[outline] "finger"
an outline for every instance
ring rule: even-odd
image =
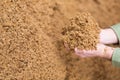
[[[82,55],[86,56],[90,56],[90,54],[88,54],[89,52],[84,50],[80,50],[76,48],[75,49],[75,54],[78,55],[82,56],[80,55],[84,56]]]
[[[75,54],[81,57],[81,58],[85,58],[89,56],[90,55],[84,54],[83,55],[83,50],[78,50],[76,47],[75,49]]]
[[[81,54],[76,54],[75,52],[76,55],[82,58],[86,58],[88,56]]]
[[[81,57],[93,57],[97,55],[96,53],[95,55],[96,51],[97,50],[80,50],[76,48],[75,49],[75,54]]]
[[[75,49],[75,53],[78,54],[82,54],[83,52],[83,51],[76,48]]]
[[[96,50],[83,50],[84,55],[85,54],[90,54],[88,55],[94,54],[98,51]]]
[[[90,50],[88,51],[84,51],[85,54],[91,57],[97,57],[99,54],[97,50]]]

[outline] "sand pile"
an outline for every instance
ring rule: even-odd
[[[119,19],[120,13],[120,5],[119,7],[120,1],[118,0],[106,0],[108,1],[102,0],[57,0],[1,0],[0,3],[0,55],[0,79],[5,80],[13,79],[13,80],[17,79],[18,80],[31,80],[29,79],[36,80],[90,80],[119,80],[120,78],[119,73],[120,75],[120,69],[118,69],[112,66],[110,61],[98,58],[92,58],[82,59],[72,53],[67,51],[60,40],[61,40],[63,35],[61,34],[63,30],[61,29],[64,28],[68,23],[70,18],[72,18],[76,13],[80,13],[85,10],[88,10],[95,18],[100,25],[100,27],[108,27],[113,24],[120,22],[120,17]]]
[[[40,30],[32,26],[31,27],[27,27],[30,25],[25,25],[25,24],[23,25],[16,26],[10,25],[1,25],[0,28],[1,35],[0,36],[0,73],[0,79],[5,80],[17,80],[40,80],[64,80],[65,76],[65,67],[60,60],[59,56],[56,55],[54,50],[55,50],[54,46],[50,43],[50,39]]]
[[[29,13],[29,8],[27,11],[28,6],[26,5],[30,4],[26,1],[18,1],[14,2],[7,0],[5,0],[1,2],[0,7],[0,12],[1,10],[0,17],[0,60],[0,79],[3,80],[64,80],[66,75],[66,67],[60,58],[56,53],[57,53],[57,51],[55,47],[51,42],[51,39],[42,31],[41,27],[33,16]],[[28,3],[29,4],[24,4],[24,3]]]
[[[75,17],[70,20],[70,24],[68,25],[66,26],[68,27],[63,28],[63,37],[64,35],[63,39],[65,44],[68,45],[68,46],[70,49],[74,49],[76,47],[83,50],[83,49],[90,50],[95,50],[96,48],[96,46],[99,41],[99,37],[100,29],[98,25],[94,19],[90,14],[91,13],[83,12],[80,14],[79,14]]]

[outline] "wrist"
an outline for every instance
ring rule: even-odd
[[[106,47],[104,50],[104,58],[111,60],[112,58],[113,53],[114,49],[115,48],[110,47]]]

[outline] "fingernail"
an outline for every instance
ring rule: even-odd
[[[75,48],[75,53],[78,54],[79,54],[79,52],[77,48]]]
[[[77,54],[78,50],[78,49],[76,48],[74,49]]]

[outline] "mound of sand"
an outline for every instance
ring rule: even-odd
[[[25,9],[27,4],[23,4],[26,2],[24,1],[17,2],[11,1],[6,0],[2,2],[1,1],[0,8],[3,7],[4,7],[4,9],[0,9],[1,13],[0,14],[1,21],[0,22],[0,80],[64,80],[66,75],[66,67],[60,58],[61,57],[56,54],[57,52],[57,51],[55,47],[51,42],[51,40],[42,30],[40,25],[38,25],[38,21],[35,20],[34,17],[29,14],[29,10]]]
[[[99,35],[100,29],[98,25],[94,19],[90,14],[91,13],[83,12],[80,14],[79,14],[75,17],[71,19],[70,20],[70,24],[66,26],[68,27],[63,28],[63,39],[65,44],[67,44],[70,49],[74,49],[76,47],[83,50],[84,49],[88,50],[92,50],[96,49],[96,46],[99,41]]]
[[[16,26],[12,25],[1,25],[0,28],[1,35],[0,36],[0,79],[5,80],[16,80],[14,79],[21,80],[64,80],[66,71],[65,72],[65,67],[58,56],[56,54],[54,46],[50,43],[50,39],[40,30],[34,26],[29,27],[30,25],[25,24],[23,25]]]
[[[79,13],[85,10],[89,11],[95,18],[99,24],[101,28],[109,27],[113,24],[120,22],[120,17],[119,19],[120,13],[120,0],[66,0],[1,0],[0,3],[0,37],[0,79],[4,80],[8,80],[10,79],[15,80],[15,78],[19,80],[31,79],[34,80],[40,80],[39,78],[46,80],[99,80],[119,80],[120,78],[120,69],[116,68],[112,66],[110,61],[104,59],[96,58],[81,59],[73,53],[66,51],[61,41],[63,35],[60,33],[63,31],[62,28],[65,27],[71,17],[75,16],[76,13]],[[6,26],[10,26],[11,27],[6,27]]]

